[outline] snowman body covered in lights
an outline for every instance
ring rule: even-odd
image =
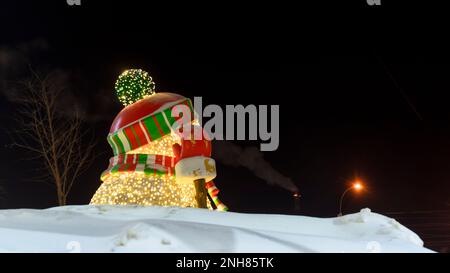
[[[211,156],[211,142],[201,134],[201,139],[193,138],[194,128],[191,134],[183,134],[177,128],[188,126],[195,127],[194,111],[190,99],[174,93],[154,93],[155,85],[148,73],[138,69],[130,69],[121,74],[116,82],[115,87],[119,100],[126,106],[117,116],[113,122],[107,139],[115,154],[110,160],[108,169],[102,173],[101,178],[103,182],[92,198],[91,204],[98,205],[143,205],[216,208],[218,210],[227,210],[226,206],[218,199],[218,191],[212,180],[216,175],[215,163]],[[211,197],[212,203],[205,197],[205,206],[199,206],[199,186]],[[195,184],[199,181],[204,183]]]

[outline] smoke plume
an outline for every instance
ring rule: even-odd
[[[270,163],[265,160],[262,152],[255,147],[247,147],[243,148],[231,142],[225,141],[214,141],[214,158],[221,162],[222,164],[234,167],[244,167],[253,172],[255,176],[264,180],[270,185],[275,185],[292,192],[297,192],[300,191],[290,178],[283,175],[273,168]]]

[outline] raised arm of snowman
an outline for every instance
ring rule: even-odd
[[[181,144],[177,143],[173,145],[173,149],[176,160],[175,170],[177,183],[185,184],[194,183],[196,190],[196,198],[199,207],[206,207],[206,199],[208,193],[218,210],[227,210],[226,206],[217,198],[218,190],[215,186],[213,180],[216,176],[216,168],[215,161],[211,157],[212,148],[210,139],[205,131],[198,125],[193,125],[189,124],[188,126],[185,125],[178,133],[181,139]]]

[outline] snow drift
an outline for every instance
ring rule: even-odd
[[[433,252],[423,247],[423,242],[415,233],[403,226],[395,220],[365,209],[358,213],[336,218],[320,218],[297,216],[219,212],[201,209],[170,207],[104,206],[67,206],[41,210],[22,209],[0,211],[0,252],[7,252],[345,252]]]

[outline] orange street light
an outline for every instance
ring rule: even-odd
[[[358,181],[356,182],[351,186],[356,190],[358,191],[362,189],[363,189],[363,185]]]
[[[344,191],[340,198],[340,200],[339,211],[338,216],[342,216],[342,205],[345,194],[352,189],[356,191],[360,191],[364,188],[362,183],[358,180],[357,180],[348,188]]]

